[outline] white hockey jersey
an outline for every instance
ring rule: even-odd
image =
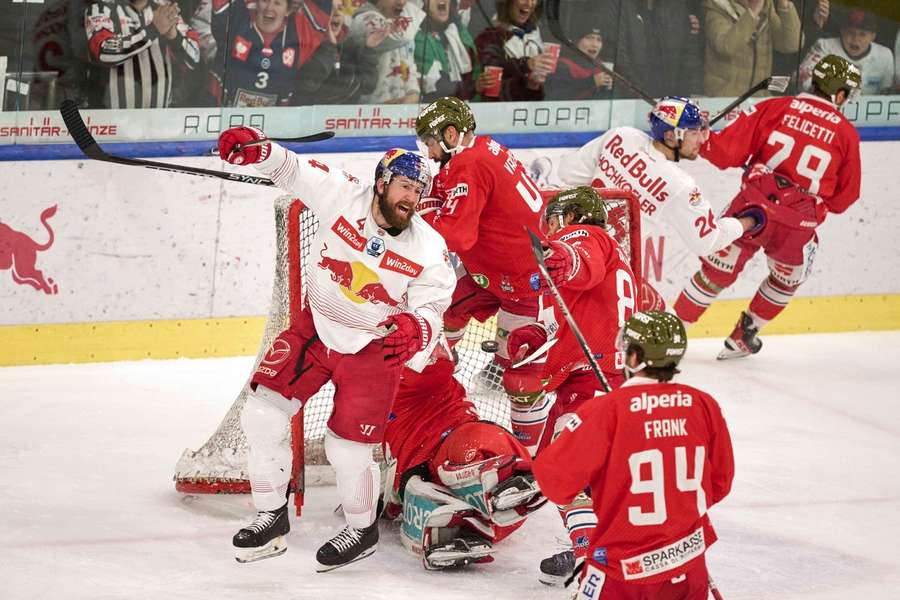
[[[690,251],[699,256],[705,256],[724,248],[743,234],[743,227],[737,219],[727,217],[716,219],[711,206],[691,176],[665,157],[663,153],[652,146],[652,138],[634,127],[621,127],[608,131],[571,154],[564,156],[559,167],[559,175],[565,183],[573,186],[590,185],[601,187],[615,187],[635,191],[640,199],[641,218],[658,224],[667,223],[676,230]]]
[[[812,70],[821,58],[829,54],[834,54],[849,61],[860,69],[862,78],[861,95],[879,94],[892,88],[894,76],[894,59],[890,49],[882,45],[873,42],[869,50],[864,56],[857,58],[851,58],[844,50],[840,37],[819,39],[812,47],[801,64],[798,75],[800,87],[805,91],[811,91],[812,85]]]
[[[317,215],[319,226],[311,245],[306,267],[306,305],[310,308],[319,338],[329,348],[342,353],[355,353],[382,334],[377,325],[391,315],[401,312],[413,312],[427,322],[433,334],[427,346],[406,364],[418,372],[423,368],[442,330],[442,315],[450,303],[456,279],[443,238],[418,215],[414,215],[408,228],[394,237],[377,225],[372,214],[373,188],[341,170],[332,168],[312,158],[301,156],[273,143],[269,158],[254,166],[274,181],[278,187],[294,195]]]

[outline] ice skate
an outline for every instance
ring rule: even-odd
[[[317,553],[316,558],[318,564],[316,568],[317,572],[326,572],[366,558],[376,551],[379,536],[377,519],[372,525],[362,529],[358,529],[347,526],[337,535],[320,547]]]
[[[741,316],[735,328],[729,337],[725,339],[724,343],[725,347],[719,354],[717,358],[721,360],[743,357],[758,353],[762,346],[762,342],[758,337],[759,330],[754,324],[752,319],[748,313],[742,312]]]
[[[287,551],[285,536],[290,531],[290,524],[286,505],[274,511],[259,511],[254,521],[248,526],[239,530],[233,538],[233,545],[235,549],[235,557],[238,562],[245,563],[252,562],[280,555]]]
[[[493,560],[490,556],[493,550],[490,541],[472,533],[461,533],[460,536],[447,542],[432,545],[426,550],[425,557],[426,568],[436,570],[450,568],[461,568],[476,562],[481,562],[486,559]]]
[[[563,587],[566,581],[571,577],[574,572],[576,562],[573,550],[565,550],[545,559],[541,561],[540,568],[539,581],[547,585]]]

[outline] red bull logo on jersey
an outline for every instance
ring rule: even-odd
[[[331,279],[340,286],[341,291],[348,300],[357,304],[368,302],[387,305],[397,308],[401,307],[401,302],[394,299],[381,282],[377,274],[361,262],[357,261],[345,261],[330,257],[325,254],[327,247],[327,243],[320,253],[320,260],[317,264],[318,267],[329,272]],[[403,301],[405,304],[405,294]]]
[[[58,294],[58,287],[51,277],[46,277],[36,265],[38,252],[42,252],[48,250],[54,242],[54,233],[48,222],[51,217],[56,213],[57,208],[55,204],[41,212],[40,220],[49,234],[48,240],[43,244],[38,243],[25,233],[17,231],[4,223],[0,222],[0,270],[10,269],[13,281],[17,284],[30,286],[49,295]]]
[[[619,187],[631,192],[635,188],[631,180],[626,179],[626,175],[630,176],[645,193],[649,194],[658,202],[664,202],[668,198],[667,183],[661,176],[654,177],[645,173],[649,164],[639,156],[639,152],[626,154],[623,145],[623,138],[615,134],[606,144],[600,158],[598,165],[603,174],[608,178],[607,186]],[[652,214],[653,210],[646,210],[642,202],[641,209]]]

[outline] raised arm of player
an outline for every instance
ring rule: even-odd
[[[258,171],[270,177],[278,187],[296,196],[308,207],[316,213],[320,220],[339,214],[350,199],[358,194],[361,185],[356,178],[339,169],[333,168],[313,158],[296,154],[275,143],[270,143],[268,155],[254,165]]]
[[[603,135],[590,141],[574,152],[564,156],[560,162],[558,169],[558,176],[569,186],[592,185],[600,152],[608,134]]]
[[[610,449],[611,432],[615,431],[616,423],[616,414],[611,400],[601,402],[589,402],[578,409],[556,439],[540,453],[532,464],[532,470],[539,487],[547,498],[558,505],[567,505],[594,480],[594,474],[605,466]]]
[[[473,169],[469,164],[452,170],[444,181],[443,188],[444,201],[438,217],[431,224],[444,238],[449,249],[454,252],[463,252],[473,247],[477,241],[480,224],[480,217],[485,205],[490,190],[494,184],[488,169]]]
[[[558,244],[569,246],[576,256],[569,273],[565,274],[565,281],[560,284],[568,288],[579,290],[585,290],[593,288],[603,280],[607,273],[606,265],[610,254],[616,251],[610,239],[604,236],[593,236],[587,227],[578,227],[562,229],[562,235],[556,236],[551,240],[551,248]],[[550,266],[550,259],[547,259],[548,269]]]

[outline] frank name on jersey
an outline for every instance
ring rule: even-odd
[[[656,409],[681,408],[690,408],[693,404],[693,395],[678,389],[673,393],[648,394],[644,391],[632,397],[629,402],[629,409],[631,413],[643,412],[650,416]],[[645,440],[670,437],[688,436],[687,418],[676,417],[671,418],[648,419],[643,421],[643,431]]]

